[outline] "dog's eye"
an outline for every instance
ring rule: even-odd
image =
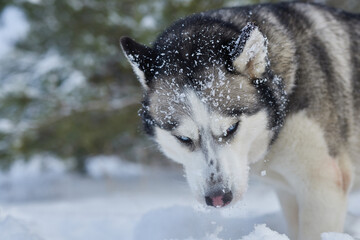
[[[193,142],[189,137],[181,136],[175,136],[179,141],[187,145],[191,145]]]
[[[232,125],[225,131],[224,136],[226,137],[232,135],[237,130],[239,123],[240,122],[236,122],[236,123]]]

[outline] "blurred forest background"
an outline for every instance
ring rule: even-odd
[[[163,29],[177,19],[195,12],[223,7],[276,1],[248,0],[177,0],[171,1],[161,0],[22,0],[1,0],[0,5],[0,29],[5,23],[5,12],[14,9],[21,13],[27,24],[21,24],[25,34],[10,51],[0,52],[0,167],[7,168],[17,159],[27,159],[36,154],[51,154],[72,163],[75,170],[83,171],[87,157],[99,155],[116,155],[126,160],[150,164],[167,164],[166,160],[158,153],[157,148],[143,133],[137,112],[141,98],[141,88],[127,61],[120,51],[119,40],[121,36],[130,36],[140,42],[149,45]],[[318,2],[353,12],[360,12],[360,0],[318,0]]]

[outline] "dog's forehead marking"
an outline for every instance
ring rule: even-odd
[[[196,141],[199,140],[199,133],[198,129],[196,125],[190,117],[184,117],[182,120],[180,125],[176,128],[175,127],[174,134],[176,135],[185,136],[190,138]]]
[[[194,91],[188,91],[188,95],[187,97],[188,103],[192,112],[192,117],[195,122],[198,126],[202,126],[207,127],[209,126],[210,114],[209,110],[206,106],[199,98]]]
[[[187,97],[188,103],[192,113],[189,117],[185,118],[179,127],[179,130],[187,131],[188,129],[199,132],[202,131],[207,131],[211,130],[211,134],[217,136],[222,135],[229,126],[234,123],[234,119],[232,117],[224,116],[214,111],[211,111],[207,104],[202,101],[201,100],[194,91],[187,91]]]
[[[223,135],[228,128],[237,121],[235,117],[231,117],[222,115],[218,113],[214,112],[212,115],[212,117],[210,123],[210,127],[212,130],[214,136],[219,136]]]

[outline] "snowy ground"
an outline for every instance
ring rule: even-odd
[[[125,164],[114,157],[107,158],[103,157],[92,159],[88,167],[91,177],[85,177],[67,173],[65,166],[57,160],[49,157],[39,157],[33,159],[29,164],[19,163],[15,165],[9,173],[0,173],[0,240],[96,240],[100,239],[113,240],[141,240],[176,239],[180,240],[207,239],[213,240],[228,239],[256,240],[260,239],[269,240],[286,240],[284,220],[279,209],[279,205],[273,192],[267,187],[253,181],[244,200],[232,208],[221,210],[213,210],[202,206],[195,202],[180,171],[176,169],[152,169],[135,165]],[[351,215],[346,226],[348,232],[354,237],[360,238],[360,194],[352,196],[350,204]],[[323,240],[350,240],[355,238],[341,234],[323,234]]]

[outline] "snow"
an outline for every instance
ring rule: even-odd
[[[139,176],[142,172],[142,168],[139,164],[125,163],[116,156],[96,156],[88,159],[86,169],[89,175],[90,176],[95,178],[118,177],[126,178],[127,177]]]
[[[29,30],[29,25],[25,18],[24,14],[19,8],[12,6],[8,6],[1,12],[0,19],[0,57],[5,55],[13,49],[14,43],[25,37],[25,36]]]
[[[26,0],[30,3],[35,4],[39,4],[43,1],[41,0]]]
[[[156,29],[157,25],[156,27],[156,20],[153,16],[149,15],[145,16],[144,16],[140,23],[140,27],[141,25],[144,29],[148,29],[152,30]]]
[[[3,218],[2,220],[0,215],[0,239],[5,240],[16,240],[20,239],[35,240],[40,240],[42,239],[31,232],[26,225],[19,220],[9,216]]]
[[[289,240],[289,239],[286,235],[282,234],[279,234],[273,231],[266,227],[266,225],[262,224],[263,225],[256,226],[254,231],[250,234],[249,235],[242,238],[242,240],[263,240],[270,239],[285,240]]]
[[[56,92],[59,96],[59,99],[63,98],[68,102],[68,97],[63,97],[87,87],[86,79],[83,73],[72,66],[70,61],[55,49],[50,49],[46,52],[42,54],[38,53],[22,51],[16,48],[16,43],[25,38],[30,29],[30,23],[26,18],[24,12],[19,8],[12,6],[7,6],[0,14],[0,81],[2,85],[0,92],[0,97],[5,97],[9,94],[14,94],[23,93],[32,98],[40,98],[44,94],[49,92],[42,93],[46,87],[57,86],[57,84],[53,82],[59,79],[53,74],[50,76],[47,75],[52,72],[61,71],[63,80],[56,90],[50,93]],[[31,3],[37,4],[41,2],[36,0],[32,0]]]
[[[354,238],[347,234],[339,233],[324,233],[321,235],[322,239],[323,240],[337,240],[341,239],[342,240],[354,240]]]
[[[126,162],[114,156],[98,156],[87,159],[87,169],[90,176],[82,176],[69,172],[67,163],[50,155],[37,155],[28,162],[20,161],[14,164],[8,172],[0,171],[0,240],[96,240],[100,239],[115,240],[155,240],[162,239],[185,240],[263,240],[284,240],[288,239],[284,220],[280,211],[280,207],[274,192],[264,185],[252,180],[244,200],[234,206],[220,210],[206,207],[196,202],[189,189],[181,170],[176,168],[160,168],[148,167]],[[350,200],[350,216],[346,225],[346,231],[354,237],[360,237],[360,217],[354,213],[360,213],[360,194],[354,194]],[[349,235],[337,233],[324,233],[321,240],[344,240],[355,239]]]
[[[8,119],[2,118],[0,118],[0,133],[10,133],[12,132],[14,128],[14,124]]]
[[[66,94],[70,93],[76,89],[80,89],[80,88],[85,86],[86,82],[86,79],[82,72],[78,71],[79,70],[74,70],[70,75],[64,82],[61,87],[62,92]]]
[[[33,75],[39,76],[47,73],[58,68],[60,66],[64,65],[65,60],[61,58],[61,56],[54,50],[50,50],[41,58],[37,59],[36,64],[35,62],[36,67],[34,68],[35,72],[35,74]]]
[[[241,236],[248,236],[250,240],[252,235],[256,236],[267,235],[271,232],[273,237],[281,235],[276,232],[264,227],[256,228],[252,234],[248,235],[253,229],[261,218],[268,219],[276,219],[277,223],[269,223],[278,230],[283,231],[284,227],[280,214],[274,212],[260,217],[246,217],[251,215],[242,213],[232,214],[229,209],[224,211],[205,209],[199,207],[175,205],[171,207],[163,208],[152,210],[142,216],[140,221],[135,228],[134,240],[147,239],[151,240],[160,239],[185,239],[208,240],[210,235],[214,239],[240,239]],[[279,239],[269,237],[265,239]],[[268,229],[267,233],[263,229]]]
[[[8,172],[0,174],[4,178],[0,179],[0,184],[6,181],[9,181],[13,183],[19,182],[26,181],[30,179],[38,179],[40,175],[42,178],[46,175],[54,175],[54,176],[63,174],[67,169],[64,163],[57,158],[51,155],[43,154],[45,155],[36,155],[32,157],[30,161],[20,160],[14,162],[14,163]]]

